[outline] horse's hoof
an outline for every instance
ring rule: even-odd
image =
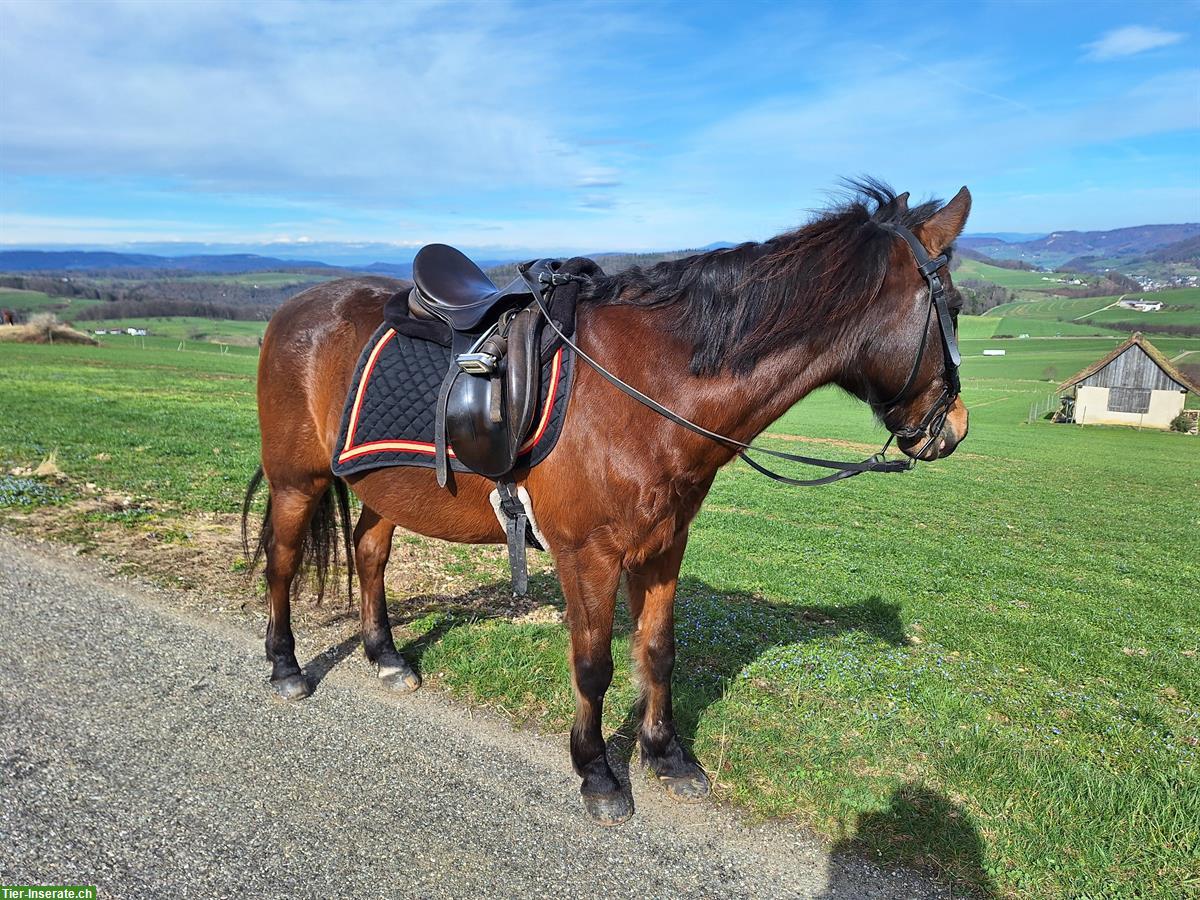
[[[606,827],[610,827],[625,823],[633,814],[633,805],[630,797],[624,791],[617,791],[609,794],[583,794],[582,799],[584,808],[588,816],[594,823]]]
[[[421,679],[419,675],[405,664],[401,666],[393,665],[381,665],[378,670],[378,678],[389,691],[399,694],[407,694],[416,691],[421,685]]]
[[[308,697],[312,692],[312,688],[304,674],[295,674],[272,680],[271,683],[279,698],[286,701],[294,701]]]
[[[711,790],[710,780],[697,764],[693,771],[678,775],[666,776],[656,776],[658,780],[664,787],[669,797],[683,803],[698,803],[708,796]]]

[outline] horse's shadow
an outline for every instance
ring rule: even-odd
[[[892,647],[908,644],[898,605],[876,596],[847,604],[803,605],[780,603],[745,592],[721,591],[698,579],[683,577],[678,585],[675,616],[677,647],[673,695],[676,729],[685,747],[690,748],[708,708],[723,697],[731,679],[773,647],[826,640],[846,631],[862,632]],[[609,756],[620,777],[627,780],[640,719],[640,710],[634,705],[610,741]],[[617,623],[628,631],[632,623],[619,615]]]
[[[773,647],[828,640],[846,632],[858,632],[890,647],[908,644],[899,606],[876,596],[855,602],[801,605],[781,603],[745,592],[720,590],[696,578],[681,578],[676,601],[677,660],[673,690],[677,731],[689,749],[708,708],[723,697],[731,680]],[[861,884],[853,862],[865,857],[887,861],[903,858],[892,853],[897,846],[920,846],[922,859],[988,898],[995,896],[995,888],[983,869],[983,843],[963,810],[941,795],[914,782],[898,787],[886,809],[860,814],[854,834],[832,845],[828,887],[822,898],[851,897]],[[392,625],[404,629],[432,616],[432,626],[422,628],[408,642],[399,642],[402,654],[419,671],[426,652],[454,629],[487,619],[514,618],[532,609],[552,607],[561,612],[565,605],[552,572],[530,576],[530,600],[516,605],[504,580],[453,595],[430,594],[396,599],[390,607]],[[609,741],[609,759],[619,779],[628,787],[640,713],[634,705]],[[305,670],[314,685],[358,647],[361,638],[354,634],[315,656]],[[618,602],[615,633],[632,637],[632,625],[625,602]]]

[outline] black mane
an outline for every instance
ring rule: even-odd
[[[713,375],[726,366],[739,375],[749,371],[765,356],[815,328],[837,326],[857,318],[876,300],[887,272],[892,236],[879,224],[899,224],[912,229],[928,219],[942,205],[934,199],[907,210],[890,187],[878,180],[866,178],[846,183],[851,193],[843,203],[827,210],[802,227],[757,244],[753,242],[643,268],[635,267],[597,283],[590,297],[593,303],[679,308],[678,330],[694,347],[690,370],[699,375]]]

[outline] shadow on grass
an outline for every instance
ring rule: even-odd
[[[677,730],[689,749],[708,708],[722,698],[731,680],[772,647],[827,640],[847,632],[858,632],[890,647],[908,644],[898,605],[877,597],[847,604],[805,605],[781,603],[744,592],[722,591],[697,578],[680,579],[676,605],[677,660],[673,692]],[[886,809],[860,814],[854,835],[833,845],[829,886],[822,899],[855,897],[863,881],[853,873],[854,863],[864,858],[917,865],[935,872],[944,883],[990,899],[998,895],[983,867],[983,844],[967,813],[943,796],[912,782],[897,789]],[[427,651],[456,629],[487,620],[517,618],[543,606],[563,610],[564,602],[553,574],[532,575],[529,599],[513,599],[508,581],[493,582],[459,594],[429,594],[393,599],[389,611],[392,625],[417,630],[417,637],[397,641],[402,654],[419,671]],[[619,779],[628,786],[640,715],[635,705],[608,742],[608,757]],[[360,640],[354,635],[315,657],[306,668],[314,684],[358,647]],[[626,603],[618,601],[615,633],[629,635],[632,629]]]
[[[875,596],[860,602],[841,605],[802,605],[778,603],[749,593],[721,591],[700,580],[686,577],[680,579],[676,597],[676,662],[672,693],[676,727],[682,743],[690,750],[707,709],[722,698],[731,679],[772,647],[818,641],[849,631],[863,632],[892,647],[908,644],[898,606]],[[609,755],[622,780],[627,780],[629,765],[635,750],[640,711],[635,704],[610,740]],[[626,618],[624,623],[626,632],[632,627]]]
[[[864,857],[881,862],[915,865],[930,872],[950,888],[953,896],[959,896],[958,890],[989,900],[998,896],[994,882],[984,869],[983,842],[965,810],[941,794],[915,782],[908,782],[895,790],[887,808],[859,814],[854,835],[836,842],[831,849],[829,881],[821,900],[841,900],[860,896],[862,877],[853,864]]]
[[[827,605],[801,605],[780,603],[743,592],[719,591],[697,579],[683,578],[677,591],[676,614],[677,656],[674,701],[677,728],[681,737],[690,744],[708,707],[722,698],[730,680],[772,647],[822,641],[846,632],[860,632],[894,648],[908,643],[898,605],[876,596],[854,603]]]

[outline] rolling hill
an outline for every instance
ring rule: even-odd
[[[1200,237],[1200,222],[1162,225],[1144,225],[1105,231],[1059,231],[1037,239],[1019,242],[1010,242],[994,237],[965,237],[960,240],[960,245],[997,259],[1019,259],[1041,267],[1056,267],[1081,257],[1093,257],[1097,259],[1140,258],[1151,256],[1154,252],[1186,240]]]

